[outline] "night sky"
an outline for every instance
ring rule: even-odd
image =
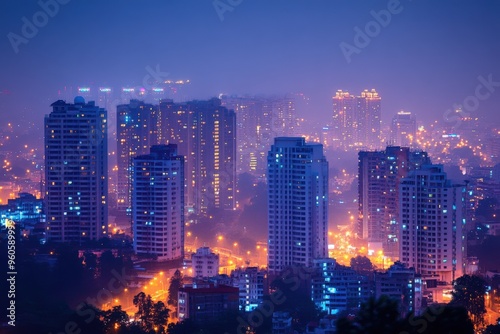
[[[500,109],[500,1],[492,0],[401,0],[389,24],[372,33],[369,44],[358,49],[348,63],[339,45],[343,42],[355,46],[355,26],[364,31],[367,23],[375,20],[370,11],[386,10],[395,1],[285,0],[177,0],[140,1],[62,0],[57,13],[38,29],[37,34],[17,46],[17,54],[9,38],[9,32],[22,37],[23,16],[30,22],[42,9],[37,1],[0,1],[1,68],[0,81],[0,111],[9,120],[30,118],[41,123],[44,115],[50,112],[50,103],[58,99],[58,91],[66,86],[105,85],[116,87],[139,85],[148,73],[146,69],[158,66],[172,79],[191,79],[191,98],[208,98],[222,93],[235,94],[276,94],[300,91],[310,97],[310,110],[299,110],[301,116],[306,114],[321,122],[327,123],[331,116],[331,97],[338,88],[358,94],[362,89],[376,88],[382,96],[384,123],[401,109],[414,112],[421,121],[442,120],[446,110],[474,94],[480,76],[499,82],[490,96],[481,102],[474,114],[491,121],[496,119]],[[218,13],[214,4],[230,8],[223,13]]]

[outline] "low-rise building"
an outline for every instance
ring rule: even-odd
[[[241,311],[250,312],[257,308],[262,303],[264,294],[264,281],[267,277],[266,270],[261,270],[257,267],[249,267],[235,270],[231,273],[232,285],[239,288],[239,308]]]
[[[217,276],[219,271],[219,255],[212,252],[209,247],[202,247],[197,249],[196,253],[192,254],[191,260],[192,262],[192,267],[193,277],[201,278],[205,278]]]
[[[196,322],[212,321],[222,317],[229,313],[238,311],[239,289],[234,287],[222,285],[216,286],[212,284],[194,284],[191,286],[185,286],[179,289],[178,296],[178,312],[179,320],[190,319]]]

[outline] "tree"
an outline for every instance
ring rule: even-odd
[[[484,320],[484,316],[486,313],[485,301],[486,283],[481,277],[477,276],[464,275],[456,280],[453,293],[452,294],[452,305],[458,305],[462,306],[466,309],[473,324],[476,329],[483,327],[485,323]]]
[[[500,318],[497,318],[496,323],[497,324],[492,325],[488,325],[483,333],[486,334],[500,334]]]
[[[139,309],[136,313],[136,317],[139,321],[142,329],[146,331],[152,331],[154,326],[153,325],[153,307],[154,307],[152,299],[150,295],[146,296],[144,292],[140,292],[140,293],[133,297],[133,304]]]
[[[354,270],[359,273],[369,273],[373,271],[374,267],[370,260],[370,259],[365,256],[358,255],[350,260],[350,267]]]
[[[153,313],[152,320],[154,328],[156,328],[155,333],[166,333],[167,325],[169,314],[169,310],[166,306],[162,301],[159,301],[153,305]]]
[[[363,334],[394,333],[398,332],[399,325],[398,320],[399,313],[398,306],[398,302],[384,295],[378,299],[370,298],[367,302],[362,304],[358,313],[352,321],[347,318],[340,318],[337,322],[337,334]]]
[[[122,310],[121,305],[117,306],[114,306],[112,309],[102,312],[103,321],[105,328],[106,333],[112,333],[116,332],[116,329],[121,328],[127,327],[129,322],[129,318],[126,312]]]
[[[172,305],[173,307],[177,308],[178,298],[178,294],[179,288],[181,288],[183,284],[183,276],[179,270],[176,270],[174,274],[170,279],[170,285],[168,291],[168,305]]]
[[[159,333],[161,334],[166,333],[169,311],[165,304],[161,301],[154,303],[150,295],[146,296],[144,292],[140,292],[138,295],[134,296],[133,301],[134,305],[139,309],[136,313],[136,318],[139,319],[139,323],[142,330],[149,333],[150,332]]]
[[[200,332],[200,326],[188,318],[180,322],[168,324],[168,334],[181,334],[190,333],[194,334]]]

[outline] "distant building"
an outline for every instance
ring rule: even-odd
[[[328,195],[328,163],[323,153],[323,146],[319,144],[306,144],[305,139],[296,137],[277,137],[268,154],[268,229],[269,235],[268,258],[268,268],[270,276],[277,275],[286,267],[294,265],[311,266],[315,258],[327,258]]]
[[[153,256],[160,260],[167,260],[182,259],[184,255],[184,157],[177,154],[177,148],[175,144],[155,145],[151,147],[150,154],[137,156],[133,159],[131,168],[132,218],[133,235],[134,239],[133,243],[136,254]]]
[[[295,100],[293,96],[288,95],[284,96],[267,97],[249,96],[221,96],[222,105],[235,111],[236,117],[237,145],[237,173],[249,173],[260,179],[265,179],[267,164],[267,151],[272,144],[275,137],[288,136],[293,136],[297,129],[295,110]]]
[[[399,196],[401,221],[400,226],[400,261],[415,269],[417,273],[425,277],[435,277],[444,282],[450,283],[465,273],[466,255],[466,203],[467,189],[466,185],[453,184],[447,177],[442,165],[424,165],[421,169],[412,171],[400,184]]]
[[[420,168],[423,164],[430,163],[427,152],[413,151],[406,147],[388,146],[384,151],[359,151],[358,156],[358,227],[356,232],[358,236],[372,244],[379,244],[383,249],[385,254],[395,260],[399,257],[399,248],[398,243],[400,238],[399,233],[399,184],[403,178],[407,176],[409,171]]]
[[[191,257],[192,265],[193,277],[204,278],[213,277],[218,275],[219,267],[219,255],[212,252],[209,247],[202,247],[197,249],[196,253],[193,253]]]
[[[83,97],[79,96],[74,99],[74,104],[59,100],[52,104],[53,111],[45,117],[45,204],[47,216],[47,236],[49,241],[56,242],[80,242],[88,240],[97,240],[106,235],[107,231],[108,209],[107,195],[108,191],[107,111],[95,105],[93,101],[86,103]]]
[[[132,99],[130,103],[117,106],[117,131],[116,135],[117,145],[117,165],[118,169],[117,174],[117,207],[122,210],[130,209],[131,193],[130,184],[132,159],[140,155],[148,154],[151,146],[158,144],[157,124],[158,110],[158,106]]]
[[[318,259],[314,261],[314,266],[316,273],[313,277],[311,282],[312,292],[312,299],[318,308],[330,315],[339,313],[344,310],[355,309],[359,309],[362,303],[369,299],[371,295],[371,283],[368,277],[360,274],[353,270],[352,268],[340,265],[333,259],[328,258],[323,259]]]
[[[257,308],[263,301],[264,291],[264,281],[267,277],[265,270],[261,270],[256,267],[249,267],[242,269],[238,268],[231,273],[232,285],[239,288],[239,307],[240,311],[250,312]]]
[[[416,131],[417,129],[415,116],[410,112],[400,111],[392,118],[391,129],[391,134],[390,139],[391,145],[400,146],[410,147],[414,147],[416,142]]]
[[[200,285],[186,286],[179,289],[178,296],[178,315],[180,321],[187,319],[200,323],[209,321],[213,321],[225,316],[230,312],[238,312],[238,288],[227,286],[216,286],[208,284],[202,284]]]
[[[381,97],[373,88],[371,91],[365,90],[359,96],[355,96],[345,91],[339,90],[333,98],[333,114],[331,127],[334,147],[340,147],[346,149],[356,147],[363,147],[373,149],[378,149],[381,143]]]
[[[172,142],[178,145],[179,154],[185,155],[186,171],[186,204],[188,211],[200,214],[206,214],[213,209],[234,210],[236,206],[236,118],[234,111],[222,106],[220,99],[214,98],[207,101],[190,101],[182,103],[175,103],[171,100],[162,101],[159,106],[158,135],[159,142]]]

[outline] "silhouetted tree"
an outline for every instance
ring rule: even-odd
[[[453,293],[452,294],[452,304],[463,306],[467,311],[472,322],[476,329],[481,328],[484,324],[484,316],[486,313],[485,301],[486,283],[481,277],[477,276],[464,275],[456,280]]]
[[[161,334],[166,333],[167,325],[169,314],[169,310],[166,306],[162,301],[157,301],[153,306],[153,315],[152,317],[153,325],[155,329],[155,333],[159,333]]]
[[[174,274],[170,279],[170,285],[168,289],[168,305],[171,305],[176,308],[177,307],[178,299],[178,294],[179,288],[181,288],[183,284],[183,276],[179,270],[176,270]]]
[[[398,318],[399,313],[397,301],[393,300],[386,296],[383,296],[378,299],[370,298],[367,302],[362,304],[360,310],[352,321],[345,318],[340,318],[337,322],[337,332],[340,334],[374,334],[383,333],[388,334],[398,332],[399,327]]]
[[[146,331],[151,331],[153,328],[153,303],[152,299],[150,295],[145,296],[147,295],[143,292],[138,293],[133,299],[133,304],[139,309],[136,313],[136,317],[139,321],[142,329]]]
[[[104,327],[105,327],[106,333],[114,333],[117,329],[127,327],[129,323],[129,318],[126,312],[122,310],[121,304],[120,306],[115,306],[111,309],[106,311],[102,311],[102,315]]]
[[[190,319],[189,318],[177,323],[172,323],[168,324],[168,334],[184,334],[188,333],[193,334],[199,334],[201,329],[200,326]]]
[[[369,258],[365,256],[358,255],[350,260],[350,267],[354,270],[359,273],[370,273],[373,271],[374,267]]]
[[[496,324],[492,325],[488,325],[483,333],[484,334],[500,334],[500,318],[498,318],[496,322],[497,322]]]

